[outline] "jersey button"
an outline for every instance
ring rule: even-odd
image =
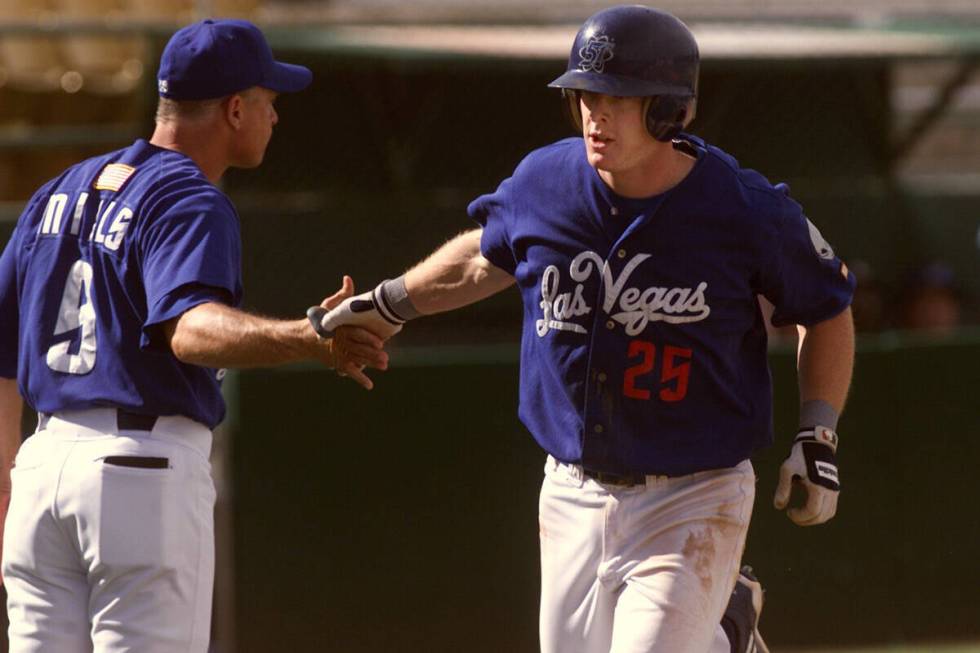
[[[612,320],[608,320],[606,323],[606,329],[611,330],[615,328],[615,322]]]
[[[619,212],[617,207],[614,206],[610,208],[610,214],[614,216],[618,215]]]
[[[621,259],[625,258],[627,254],[626,250],[624,249],[619,249],[617,252],[617,257]]]
[[[594,432],[598,434],[599,434],[603,433],[604,429],[602,425],[597,423],[594,427]]]

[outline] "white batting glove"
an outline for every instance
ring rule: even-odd
[[[803,486],[807,496],[805,505],[798,508],[790,508],[787,512],[788,517],[797,525],[806,526],[824,523],[835,516],[840,488],[836,458],[837,434],[831,429],[821,426],[817,426],[812,429],[801,430],[797,435],[789,455],[781,466],[779,480],[774,499],[775,509],[783,510],[789,502],[793,484],[798,483]]]
[[[382,338],[387,339],[401,331],[404,320],[394,313],[388,305],[381,291],[384,281],[372,291],[348,298],[331,310],[317,306],[308,309],[307,314],[314,329],[323,338],[331,337],[334,330],[341,326],[349,325],[362,327]]]

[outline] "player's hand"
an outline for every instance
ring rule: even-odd
[[[382,338],[387,339],[401,331],[404,321],[396,317],[386,306],[382,297],[379,284],[373,291],[344,299],[339,305],[327,307],[326,302],[320,306],[309,309],[308,315],[314,328],[321,337],[329,337],[335,329],[345,325],[357,326],[367,329]]]
[[[337,371],[338,375],[348,377],[369,390],[373,388],[373,382],[364,372],[366,366],[381,370],[387,369],[389,355],[383,350],[384,340],[367,329],[354,326],[342,326],[326,341],[329,349],[328,363]],[[324,300],[318,308],[325,312],[335,307],[345,300],[350,298],[354,289],[353,280],[348,276],[344,276],[342,288],[338,292]]]
[[[790,508],[786,514],[795,524],[803,526],[814,525],[826,522],[835,515],[840,487],[836,458],[837,434],[829,428],[818,426],[813,429],[801,430],[797,435],[789,455],[781,466],[779,481],[774,499],[775,508],[781,510],[788,505],[793,485],[798,484],[804,488],[807,502],[801,507]]]

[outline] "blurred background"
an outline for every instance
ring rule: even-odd
[[[980,650],[980,507],[980,410],[980,1],[968,0],[666,0],[657,4],[688,22],[700,42],[703,60],[698,115],[691,130],[776,181],[783,181],[860,280],[853,310],[861,338],[853,394],[840,426],[844,493],[837,519],[819,529],[799,529],[768,505],[796,421],[793,333],[772,332],[777,444],[754,459],[759,478],[757,505],[746,556],[769,591],[761,627],[773,650]],[[544,86],[561,72],[575,31],[585,17],[610,4],[581,0],[310,0],[0,0],[0,242],[5,242],[25,201],[41,183],[77,161],[152,133],[157,59],[169,35],[180,25],[208,16],[246,17],[263,26],[278,57],[314,69],[312,89],[278,100],[280,123],[261,169],[229,172],[224,185],[242,215],[247,309],[297,317],[352,275],[361,291],[404,270],[468,224],[465,204],[495,187],[529,150],[570,134],[556,93]],[[214,464],[221,491],[214,651],[527,652],[536,651],[537,551],[536,499],[544,457],[516,418],[518,345],[522,310],[515,290],[475,306],[413,324],[392,343],[393,365],[370,394],[325,371],[301,367],[230,374],[225,384],[232,411],[217,440]]]

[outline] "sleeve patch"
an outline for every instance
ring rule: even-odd
[[[828,260],[833,259],[835,255],[833,250],[829,243],[824,238],[816,226],[806,217],[810,238],[814,248],[817,254],[820,258]]]
[[[124,164],[115,163],[105,166],[99,176],[94,183],[94,188],[98,190],[106,190],[118,192],[136,170],[136,168]]]

